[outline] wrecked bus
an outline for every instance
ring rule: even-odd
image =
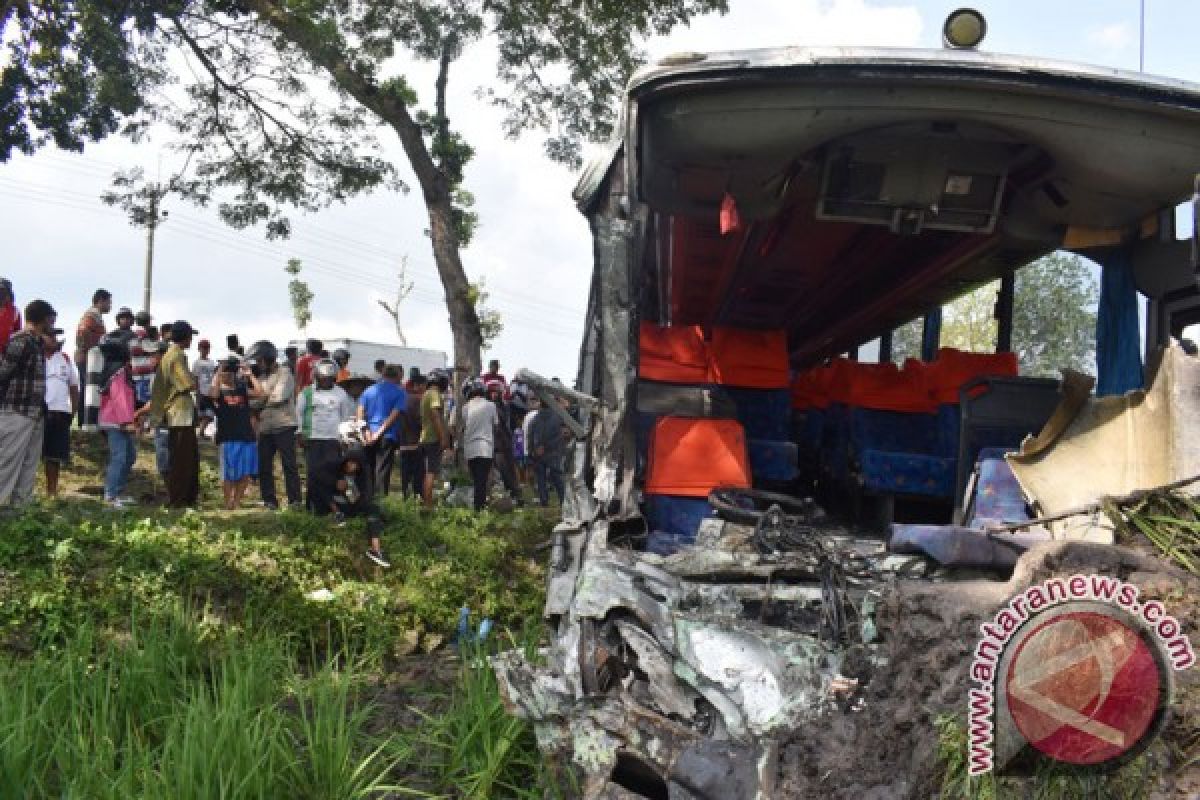
[[[628,87],[620,142],[584,174],[574,195],[594,234],[594,266],[577,382],[567,423],[576,436],[561,524],[556,527],[545,613],[554,635],[537,660],[508,652],[493,662],[509,708],[534,722],[542,749],[570,766],[582,796],[593,798],[929,797],[920,776],[932,759],[934,712],[964,705],[969,640],[947,655],[939,640],[967,638],[1018,582],[1070,561],[1131,572],[1123,557],[1084,543],[1013,569],[1031,539],[1111,540],[1111,530],[1025,522],[1071,507],[1077,496],[1039,503],[1014,482],[1014,452],[1058,414],[1066,396],[1082,406],[1092,385],[1021,376],[1011,352],[1014,274],[1056,249],[1080,253],[1101,266],[1103,290],[1098,312],[1097,393],[1121,398],[1165,362],[1160,349],[1200,317],[1192,244],[1176,236],[1176,207],[1191,197],[1200,158],[1200,85],[1111,69],[975,51],[795,47],[760,51],[674,55],[638,73]],[[998,279],[998,339],[993,353],[964,353],[937,347],[938,308],[969,290]],[[892,364],[891,331],[923,317],[923,358]],[[1167,358],[1179,386],[1200,377],[1172,350]],[[1003,543],[981,532],[991,521],[1014,526]],[[1190,451],[1160,473],[1195,465]]]

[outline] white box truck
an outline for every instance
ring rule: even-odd
[[[341,338],[321,339],[326,350],[331,354],[338,349],[346,349],[351,355],[348,367],[352,375],[374,378],[374,364],[376,360],[383,359],[389,364],[402,365],[406,374],[415,365],[422,374],[427,374],[433,369],[446,367],[448,362],[446,353],[435,350]],[[296,347],[302,356],[305,351],[305,340],[291,340],[288,344]]]

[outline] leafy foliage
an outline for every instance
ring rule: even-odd
[[[477,283],[470,284],[468,295],[478,317],[483,349],[487,350],[503,331],[504,325],[500,312],[487,306],[489,296],[483,280]]]
[[[303,263],[298,259],[293,258],[288,260],[284,271],[293,277],[288,283],[290,305],[298,329],[303,332],[312,318],[311,304],[314,298],[314,294],[306,282],[299,279]]]
[[[1086,372],[1094,370],[1097,285],[1087,264],[1078,256],[1066,253],[1056,253],[1044,257],[1017,271],[1014,302],[1013,343],[1022,374],[1034,376],[1058,376],[1064,367]],[[989,352],[995,349],[997,325],[994,313],[999,281],[982,286],[945,306],[941,338],[943,346],[978,352]],[[918,318],[897,329],[893,335],[893,359],[901,361],[908,357],[919,358],[923,322]]]

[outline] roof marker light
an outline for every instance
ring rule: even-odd
[[[984,38],[987,31],[986,20],[979,11],[969,8],[961,8],[950,13],[947,18],[943,27],[943,43],[945,47],[953,49],[976,49]]]

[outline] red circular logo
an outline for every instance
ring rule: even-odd
[[[1005,675],[1005,692],[1011,717],[1023,737],[1038,750],[1056,760],[1079,765],[1096,765],[1120,757],[1138,744],[1146,734],[1162,703],[1160,668],[1150,648],[1139,633],[1120,620],[1100,612],[1078,611],[1057,615],[1034,627],[1018,644]]]

